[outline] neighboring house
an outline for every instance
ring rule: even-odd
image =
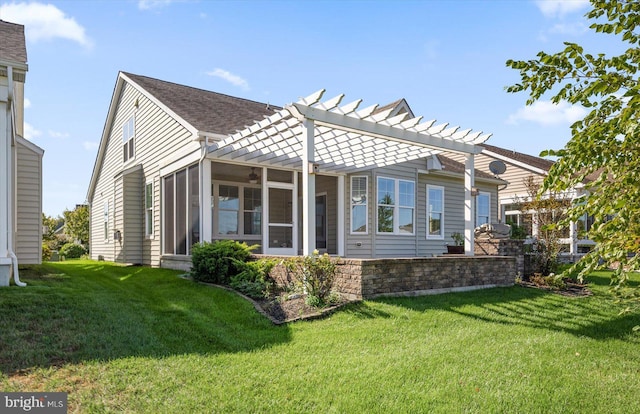
[[[87,195],[90,206],[90,247],[92,258],[119,262],[188,269],[191,245],[204,241],[232,239],[260,245],[260,253],[278,255],[310,254],[314,249],[349,258],[425,257],[444,253],[452,231],[466,234],[466,255],[474,255],[473,230],[478,223],[497,221],[497,187],[505,182],[474,168],[474,156],[488,136],[415,119],[404,99],[383,107],[359,108],[360,100],[341,106],[342,96],[321,102],[323,90],[284,108],[123,72],[117,78]],[[464,164],[442,155],[446,152],[460,153]]]
[[[554,162],[543,158],[522,153],[484,143],[480,145],[483,149],[481,153],[475,157],[476,168],[489,172],[489,164],[494,161],[502,161],[506,167],[505,173],[500,174],[500,178],[504,180],[509,184],[500,187],[499,192],[498,207],[500,220],[505,223],[518,225],[523,228],[529,237],[534,237],[539,233],[534,212],[521,210],[520,204],[531,199],[526,183],[530,177],[539,185],[547,175]],[[562,252],[571,256],[575,256],[585,253],[595,244],[584,237],[585,232],[589,229],[592,221],[590,216],[586,216],[577,222],[572,223],[559,242],[567,247]],[[560,196],[570,201],[586,195],[582,188],[578,187]]]
[[[8,285],[12,270],[16,284],[23,285],[19,280],[17,264],[36,264],[42,261],[42,158],[44,151],[34,144],[23,138],[24,130],[24,84],[28,67],[24,31],[24,26],[0,20],[0,285]]]

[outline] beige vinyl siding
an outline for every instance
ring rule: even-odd
[[[17,140],[16,150],[17,154],[17,160],[16,171],[17,175],[16,226],[15,251],[20,264],[39,264],[42,260],[42,154],[31,149]]]
[[[142,178],[142,170],[139,169],[123,176],[123,200],[124,202],[122,211],[123,229],[123,238],[122,243],[124,247],[123,258],[124,263],[138,264],[142,264],[142,259],[144,232],[144,225],[143,192],[144,184]]]
[[[453,176],[436,172],[427,174],[418,174],[418,170],[425,170],[426,164],[424,160],[417,160],[382,169],[377,169],[364,174],[353,174],[352,176],[368,176],[368,235],[356,235],[350,234],[350,194],[351,176],[347,177],[346,184],[346,252],[347,257],[362,258],[371,257],[375,258],[416,257],[439,255],[446,252],[446,244],[453,242],[450,237],[451,232],[464,232],[464,176]],[[400,179],[414,181],[416,185],[416,194],[414,216],[415,235],[386,235],[377,233],[377,177]],[[427,184],[440,186],[444,188],[444,240],[434,239],[427,240],[426,235],[427,223],[426,214],[426,188]],[[497,189],[495,185],[477,182],[476,186],[480,191],[489,193],[491,198],[491,222],[497,222]]]
[[[133,232],[134,241],[141,234],[139,247],[127,243],[127,256],[137,259],[141,255],[143,265],[160,266],[161,248],[160,220],[161,214],[160,170],[166,159],[175,159],[175,154],[197,151],[200,147],[199,143],[193,140],[191,132],[152,101],[129,84],[125,82],[119,98],[116,103],[116,110],[112,124],[106,126],[109,135],[103,162],[95,188],[92,204],[91,223],[91,233],[92,259],[102,255],[107,260],[115,261],[119,248],[111,235],[109,241],[105,242],[103,235],[103,201],[116,199],[116,205],[111,205],[110,216],[121,215],[115,225],[121,226],[125,224],[123,217],[122,189],[116,186],[117,177],[125,170],[139,165],[142,173],[137,191],[138,195],[134,197],[133,185],[127,188],[127,199],[132,205],[132,210],[127,209],[128,225],[127,234]],[[154,234],[152,238],[144,237],[144,215],[142,201],[145,182],[154,182]],[[135,114],[135,157],[124,165],[123,154],[122,124]],[[139,213],[132,213],[137,208]],[[139,226],[139,231],[132,229]],[[136,110],[135,104],[137,100],[138,106]]]

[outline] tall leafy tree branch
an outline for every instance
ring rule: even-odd
[[[571,206],[566,217],[559,225],[565,225],[587,213],[594,216],[594,223],[587,236],[598,243],[595,249],[584,257],[572,270],[580,270],[580,277],[604,266],[616,266],[613,278],[618,290],[622,291],[629,271],[640,271],[639,255],[640,249],[640,129],[638,125],[640,114],[640,83],[638,77],[640,62],[639,38],[640,2],[619,0],[591,0],[592,9],[584,16],[592,22],[589,28],[595,32],[618,37],[625,51],[617,56],[587,53],[579,44],[564,42],[565,49],[553,54],[539,52],[536,59],[524,61],[508,60],[505,65],[518,71],[521,79],[519,83],[506,87],[507,92],[513,93],[528,92],[528,106],[545,97],[555,103],[564,101],[587,108],[589,113],[571,126],[571,137],[563,149],[544,150],[541,156],[551,155],[559,157],[539,191],[561,192],[584,186],[588,195]],[[637,304],[640,300],[636,290],[632,295]]]

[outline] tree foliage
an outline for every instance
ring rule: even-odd
[[[79,205],[73,210],[65,210],[63,213],[65,221],[65,233],[72,239],[85,246],[88,244],[89,238],[89,210],[87,205]]]
[[[589,27],[595,32],[617,36],[625,49],[618,57],[587,53],[579,44],[566,42],[563,50],[553,54],[539,52],[536,59],[524,61],[508,60],[506,65],[520,72],[521,82],[506,88],[509,93],[527,92],[529,105],[542,98],[550,96],[553,103],[564,101],[589,109],[588,115],[571,125],[571,138],[563,149],[544,151],[541,156],[550,155],[559,157],[544,182],[541,191],[565,191],[582,184],[589,193],[581,202],[574,203],[568,212],[567,220],[576,220],[585,213],[593,214],[595,220],[587,236],[598,243],[596,248],[582,259],[575,268],[581,270],[580,276],[606,265],[618,266],[613,279],[621,286],[627,279],[627,272],[640,270],[638,253],[640,249],[640,131],[638,123],[640,112],[640,83],[638,79],[640,55],[638,26],[640,22],[640,2],[619,0],[591,0],[592,9],[585,16],[592,22]]]

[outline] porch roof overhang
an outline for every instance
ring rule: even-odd
[[[422,117],[410,118],[407,113],[393,115],[393,108],[377,112],[378,105],[373,105],[359,110],[362,99],[340,106],[345,94],[320,102],[325,91],[324,89],[283,108],[270,116],[209,146],[208,151],[210,157],[229,161],[302,170],[305,129],[304,120],[314,121],[314,144],[313,163],[318,164],[320,172],[343,174],[424,158],[443,152],[455,152],[467,154],[478,154],[483,150],[478,144],[485,142],[492,135],[467,129],[460,131],[458,126],[447,128],[448,124],[435,125],[436,120],[424,121]]]

